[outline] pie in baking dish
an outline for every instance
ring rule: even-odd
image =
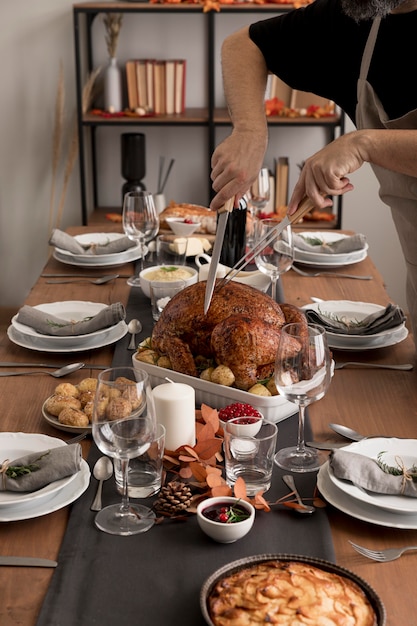
[[[222,578],[215,584],[208,598],[208,608],[211,620],[215,626],[254,626],[258,624],[273,624],[281,626],[377,626],[377,617],[365,593],[355,581],[304,562],[272,560],[259,563],[246,567]]]

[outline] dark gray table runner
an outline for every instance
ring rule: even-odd
[[[319,509],[312,517],[303,517],[282,506],[275,506],[271,512],[257,512],[254,527],[246,537],[233,544],[217,544],[200,531],[195,515],[182,522],[166,520],[146,533],[129,537],[115,537],[99,531],[94,526],[94,514],[89,508],[94,496],[97,484],[93,477],[89,488],[72,506],[68,525],[61,548],[56,568],[37,622],[37,626],[109,626],[115,624],[149,626],[198,626],[204,624],[199,605],[200,588],[206,578],[223,565],[246,556],[268,553],[300,554],[335,561],[330,530],[325,509]],[[127,320],[139,316],[145,329],[139,339],[147,337],[152,324],[149,302],[139,290],[132,289],[127,308]],[[292,416],[278,424],[278,448],[294,444],[296,440],[297,416]],[[266,496],[270,503],[289,492],[281,480],[283,472],[275,466],[272,486]],[[296,476],[297,486],[304,497],[312,497],[317,473]],[[129,338],[125,336],[116,346],[113,365],[129,364],[132,352],[126,349]],[[104,483],[103,498],[104,506],[120,500],[113,479]],[[91,468],[100,454],[93,444],[88,460]],[[308,423],[306,436],[310,437]]]

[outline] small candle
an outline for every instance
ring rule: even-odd
[[[165,448],[169,450],[175,450],[182,445],[195,446],[195,393],[194,388],[188,385],[180,383],[169,383],[156,386],[153,390],[156,418],[157,422],[165,426],[166,431],[165,442]]]

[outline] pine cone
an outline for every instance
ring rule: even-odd
[[[161,515],[168,517],[172,517],[179,514],[187,509],[191,502],[192,494],[190,488],[182,482],[173,481],[162,487],[157,500],[154,504],[154,510]]]

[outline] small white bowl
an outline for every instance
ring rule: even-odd
[[[241,417],[234,418],[227,421],[219,420],[224,430],[226,430],[226,426],[228,423],[228,432],[233,435],[237,436],[246,437],[255,437],[261,428],[264,418],[261,413],[261,417],[257,418],[255,416]],[[245,423],[245,420],[248,420],[248,423]]]
[[[182,218],[172,217],[167,217],[166,221],[171,229],[175,235],[180,236],[190,236],[201,226],[201,222],[186,223]]]
[[[216,541],[222,543],[232,543],[245,536],[251,529],[253,525],[255,517],[255,509],[249,502],[235,497],[227,496],[221,496],[217,497],[212,497],[202,501],[197,508],[197,517],[198,523],[203,532]],[[229,523],[214,521],[204,516],[203,511],[214,506],[215,505],[223,504],[227,506],[237,505],[245,510],[249,513],[249,517],[241,521]]]
[[[170,271],[171,280],[166,281],[157,279],[151,277],[157,270],[161,270],[165,266],[151,266],[153,267],[146,268],[140,272],[140,282],[143,293],[150,299],[150,283],[156,280],[162,284],[165,282],[169,283],[171,282],[175,282],[175,278],[174,278],[172,273]],[[184,270],[189,273],[189,278],[183,278],[186,284],[186,287],[190,285],[198,282],[198,273],[196,269],[190,266],[185,265],[183,266],[169,266],[170,268],[173,267]]]

